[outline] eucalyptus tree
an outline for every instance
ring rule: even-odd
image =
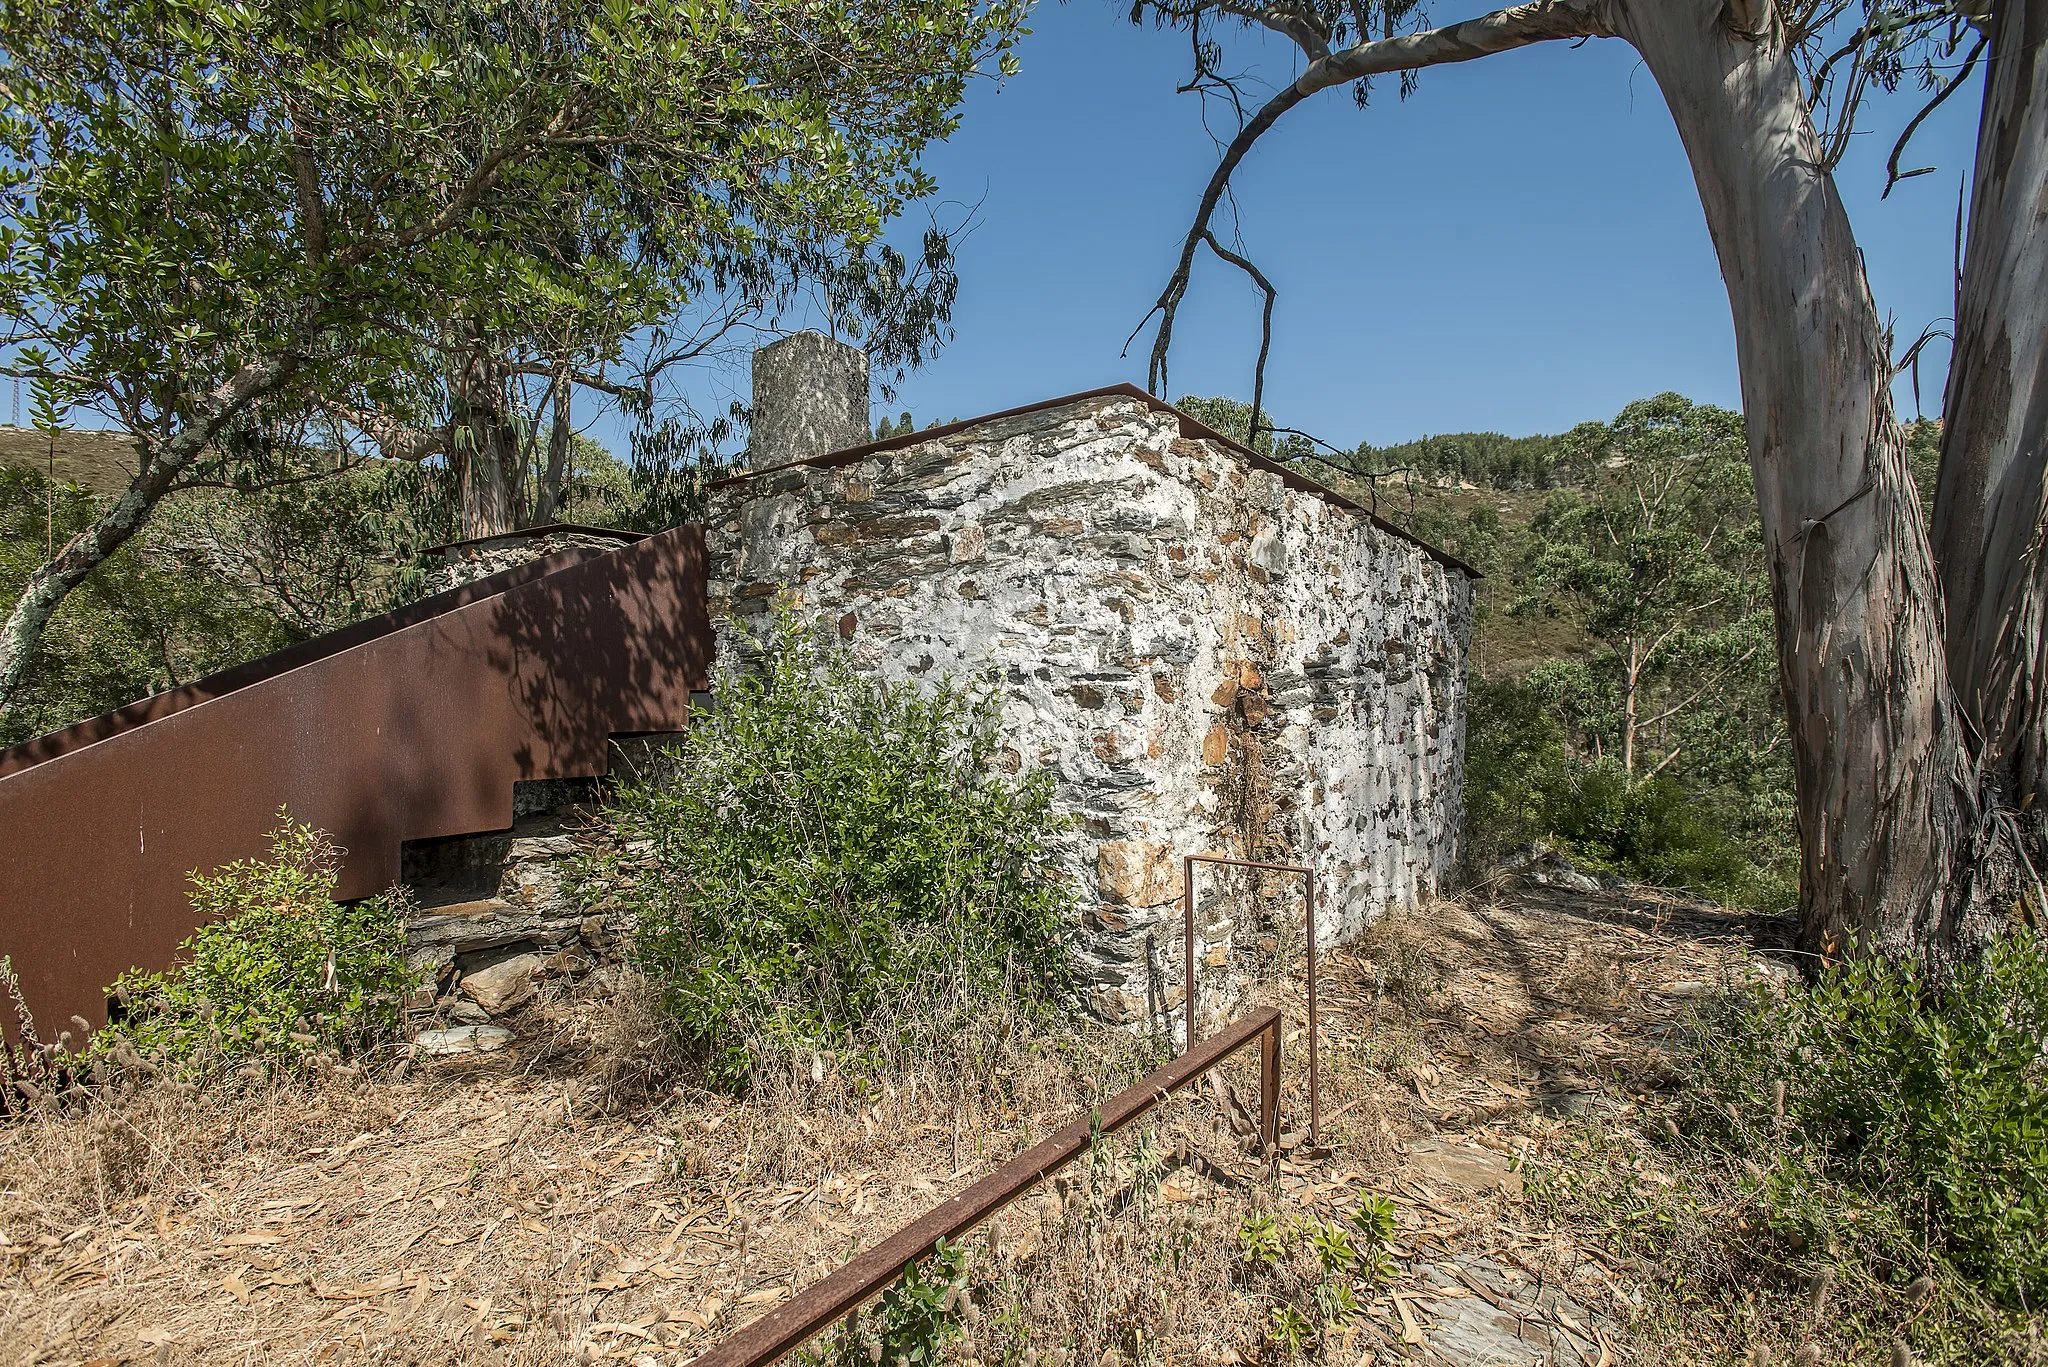
[[[1524,596],[1513,611],[1556,615],[1572,621],[1597,648],[1589,670],[1611,705],[1603,709],[1616,761],[1631,781],[1660,773],[1680,762],[1703,715],[1740,712],[1738,699],[1757,679],[1756,661],[1769,650],[1769,601],[1741,415],[1666,393],[1628,405],[1610,424],[1586,424],[1563,439],[1567,459],[1589,471],[1585,488],[1553,494],[1531,524]]]
[[[775,251],[858,248],[933,186],[919,164],[924,147],[954,130],[966,81],[996,63],[1008,69],[1021,9],[1011,0],[173,0],[0,0],[0,340],[15,372],[39,379],[137,438],[136,476],[114,503],[32,573],[0,632],[0,709],[15,696],[42,631],[63,600],[141,527],[166,494],[198,482],[237,487],[271,474],[287,433],[318,413],[397,443],[433,424],[453,370],[472,408],[459,415],[471,448],[501,453],[509,429],[497,367],[526,320],[624,319],[646,337],[701,284]]]
[[[1991,937],[2026,900],[2043,901],[2013,815],[2041,778],[2040,594],[2042,415],[2048,408],[2043,258],[2048,242],[2036,210],[2048,190],[2040,45],[2048,27],[2048,0],[1539,0],[1431,28],[1421,0],[1138,0],[1131,13],[1192,33],[1196,88],[1236,98],[1244,114],[1204,190],[1159,306],[1151,379],[1161,389],[1177,310],[1203,245],[1234,265],[1214,226],[1233,171],[1289,110],[1320,92],[1349,86],[1361,104],[1374,77],[1396,76],[1405,92],[1422,70],[1542,43],[1616,38],[1633,46],[1664,96],[1695,178],[1731,304],[1797,789],[1804,940],[1815,950],[1856,942],[1891,953],[1938,956]],[[1868,94],[1920,74],[1933,102],[1947,99],[1978,69],[1987,74],[1949,394],[1952,406],[1937,513],[1940,566],[1919,506],[1889,393],[1895,362],[1833,174]],[[1227,72],[1222,37],[1249,29],[1282,35],[1299,49],[1297,75],[1259,103]],[[1954,600],[1945,640],[1942,583],[1982,583],[1980,608]]]
[[[717,240],[676,244],[639,232],[646,217],[631,203],[606,212],[595,205],[611,188],[600,184],[582,199],[585,221],[549,248],[561,261],[606,263],[612,277],[603,292],[529,291],[489,322],[469,318],[434,341],[441,358],[440,385],[381,405],[328,404],[333,439],[398,461],[442,461],[455,476],[460,535],[473,538],[556,520],[572,492],[572,442],[587,404],[613,410],[626,420],[630,445],[630,476],[639,494],[622,518],[649,530],[693,513],[695,489],[717,468],[712,453],[747,415],[743,404],[721,411],[701,405],[689,381],[732,368],[794,311],[820,314],[840,335],[862,344],[884,393],[950,336],[950,316],[958,285],[951,232],[933,221],[913,255],[886,241]]]

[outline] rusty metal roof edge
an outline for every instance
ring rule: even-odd
[[[1378,515],[1374,510],[1305,475],[1293,467],[1260,454],[1134,384],[1123,382],[1020,406],[751,471],[742,471],[712,482],[708,487],[715,490],[794,468],[827,468],[856,463],[875,455],[950,436],[984,424],[1108,397],[1134,398],[1147,404],[1152,410],[1175,414],[1184,435],[1215,441],[1248,461],[1253,467],[1277,475],[1291,488],[1317,496],[1365,517],[1372,525],[1417,547],[1446,567],[1458,570],[1474,581],[1486,577],[1472,565]]]
[[[437,554],[464,547],[517,538],[529,538],[558,533],[573,533],[620,538],[630,543],[646,539],[650,533],[567,522],[555,522],[531,527],[518,528],[508,532],[487,536],[466,538],[425,548],[421,555]]]
[[[370,643],[391,634],[576,566],[607,553],[579,546],[472,581],[378,616],[367,618],[169,690],[134,701],[53,732],[0,749],[0,782],[50,761],[187,710]]]

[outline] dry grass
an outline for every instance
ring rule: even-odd
[[[0,1364],[686,1361],[719,1335],[824,1274],[1160,1061],[1163,1046],[1098,1026],[1051,1035],[999,1016],[855,1068],[831,1057],[785,1057],[744,1100],[676,1084],[641,995],[550,1002],[503,1053],[417,1064],[404,1078],[135,1097],[121,1109],[0,1129]],[[1310,1351],[1322,1363],[1570,1361],[1681,1361],[1670,1345],[1628,1341],[1650,1274],[1604,1252],[1597,1230],[1537,1211],[1511,1167],[1570,1149],[1586,1115],[1623,1123],[1667,1073],[1656,1042],[1683,1014],[1686,985],[1748,972],[1742,920],[1672,902],[1535,896],[1503,903],[1441,904],[1380,928],[1325,960],[1324,1156],[1296,1149],[1265,1184],[1212,1096],[1190,1089],[975,1234],[971,1322],[946,1351],[956,1359],[1056,1367],[1276,1360],[1274,1312],[1316,1309],[1299,1238],[1314,1218],[1343,1219],[1368,1191],[1392,1198],[1398,1220],[1391,1285],[1356,1278],[1361,1311]],[[1261,1270],[1240,1257],[1237,1232],[1262,1212],[1297,1239],[1287,1261]],[[1287,1126],[1306,1120],[1300,1028],[1287,1043]],[[1505,1331],[1528,1355],[1459,1356],[1461,1342]],[[1257,1090],[1248,1056],[1224,1070],[1244,1097]],[[1262,989],[1297,1008],[1296,984]]]

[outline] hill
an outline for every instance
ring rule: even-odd
[[[51,435],[35,429],[0,425],[0,465],[25,466],[44,473],[53,466],[58,481],[74,482],[102,496],[112,496],[127,487],[135,472],[135,444],[126,434],[83,430],[67,430]]]

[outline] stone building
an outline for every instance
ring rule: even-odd
[[[1354,935],[1388,906],[1426,899],[1450,876],[1459,852],[1464,705],[1474,572],[1339,495],[1234,443],[1139,390],[1123,385],[876,442],[868,439],[865,358],[816,334],[799,334],[756,357],[755,436],[748,472],[714,487],[705,517],[713,620],[723,620],[720,651],[783,601],[844,639],[857,661],[886,677],[993,681],[1001,700],[1005,768],[1051,770],[1061,806],[1078,818],[1066,854],[1084,901],[1083,951],[1096,1009],[1114,1018],[1169,1014],[1180,998],[1182,855],[1199,852],[1308,864],[1317,872],[1324,940]],[[1224,973],[1299,933],[1299,894],[1284,882],[1204,874],[1197,919],[1198,953]]]

